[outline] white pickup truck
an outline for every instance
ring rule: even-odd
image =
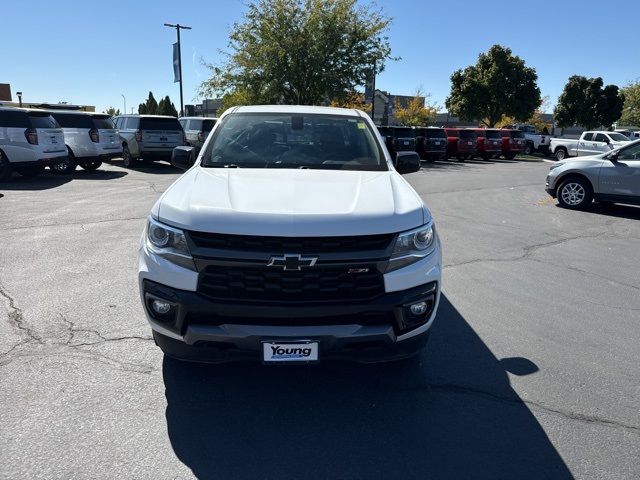
[[[530,155],[535,152],[547,153],[549,149],[550,139],[551,139],[550,135],[540,134],[536,133],[535,126],[524,124],[522,125],[514,125],[510,128],[516,129],[524,133],[526,143],[524,149],[524,154]]]
[[[550,150],[557,160],[561,161],[568,157],[575,156],[589,156],[596,155],[608,152],[629,142],[629,138],[617,132],[601,131],[588,131],[582,133],[579,139],[570,139],[552,138],[550,144]]]

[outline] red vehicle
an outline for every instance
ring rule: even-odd
[[[526,143],[524,132],[513,129],[502,129],[502,154],[504,158],[510,160],[523,151]]]
[[[491,158],[500,156],[502,149],[502,135],[500,131],[501,130],[476,128],[478,129],[468,129],[476,133],[477,137],[477,141],[476,145],[477,153],[482,159],[487,160]]]
[[[463,161],[468,158],[473,158],[477,152],[476,146],[477,142],[477,136],[475,132],[469,129],[445,128],[445,130],[447,137],[447,158],[455,157],[459,161]]]

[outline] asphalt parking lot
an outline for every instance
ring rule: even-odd
[[[149,208],[180,172],[163,163],[131,172],[116,161],[93,173],[80,171],[68,177],[18,178],[0,188],[0,478],[302,478],[640,478],[640,208],[623,206],[595,207],[587,213],[562,210],[543,191],[548,164],[540,161],[439,162],[407,177],[432,210],[444,245],[444,295],[429,348],[418,362],[378,366],[327,364],[312,367],[200,366],[165,360],[153,342],[137,296],[136,248]]]

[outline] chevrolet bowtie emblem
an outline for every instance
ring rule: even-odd
[[[313,267],[318,259],[317,257],[303,257],[299,254],[286,254],[279,257],[274,256],[269,259],[267,266],[272,267],[281,267],[285,270],[293,270],[300,271],[302,267]]]

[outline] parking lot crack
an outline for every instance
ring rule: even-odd
[[[598,232],[600,233],[588,234],[583,234],[575,236],[558,239],[552,241],[535,244],[522,247],[522,253],[518,256],[499,258],[500,257],[478,258],[464,261],[459,263],[445,264],[442,268],[447,269],[476,263],[491,262],[513,262],[528,259],[534,255],[538,250],[564,244],[573,241],[581,239],[589,239],[601,237],[609,235],[609,232]]]
[[[25,322],[23,312],[21,308],[17,306],[15,299],[6,291],[4,287],[0,283],[0,296],[3,297],[8,305],[8,312],[7,317],[10,325],[22,334],[26,336],[26,340],[22,341],[15,345],[8,351],[1,355],[6,355],[10,353],[19,346],[29,342],[44,343],[41,337],[35,333],[35,331]]]
[[[432,384],[427,387],[429,391],[434,393],[451,394],[481,396],[489,400],[514,405],[523,403],[530,407],[563,417],[569,420],[583,422],[608,427],[618,428],[627,430],[635,434],[640,435],[640,426],[626,424],[621,422],[592,415],[588,415],[559,409],[550,407],[541,403],[521,398],[516,395],[515,392],[513,396],[505,396],[497,394],[478,388],[468,386],[453,384]]]
[[[64,345],[72,348],[84,346],[93,346],[103,344],[109,342],[115,342],[129,340],[141,340],[145,341],[152,340],[152,336],[138,335],[134,335],[114,337],[106,337],[97,330],[85,328],[80,328],[75,325],[75,323],[68,319],[63,314],[59,314],[61,318],[68,326],[68,330],[69,336]],[[85,341],[77,343],[73,343],[77,333],[88,333],[96,336],[100,340],[94,341]]]

